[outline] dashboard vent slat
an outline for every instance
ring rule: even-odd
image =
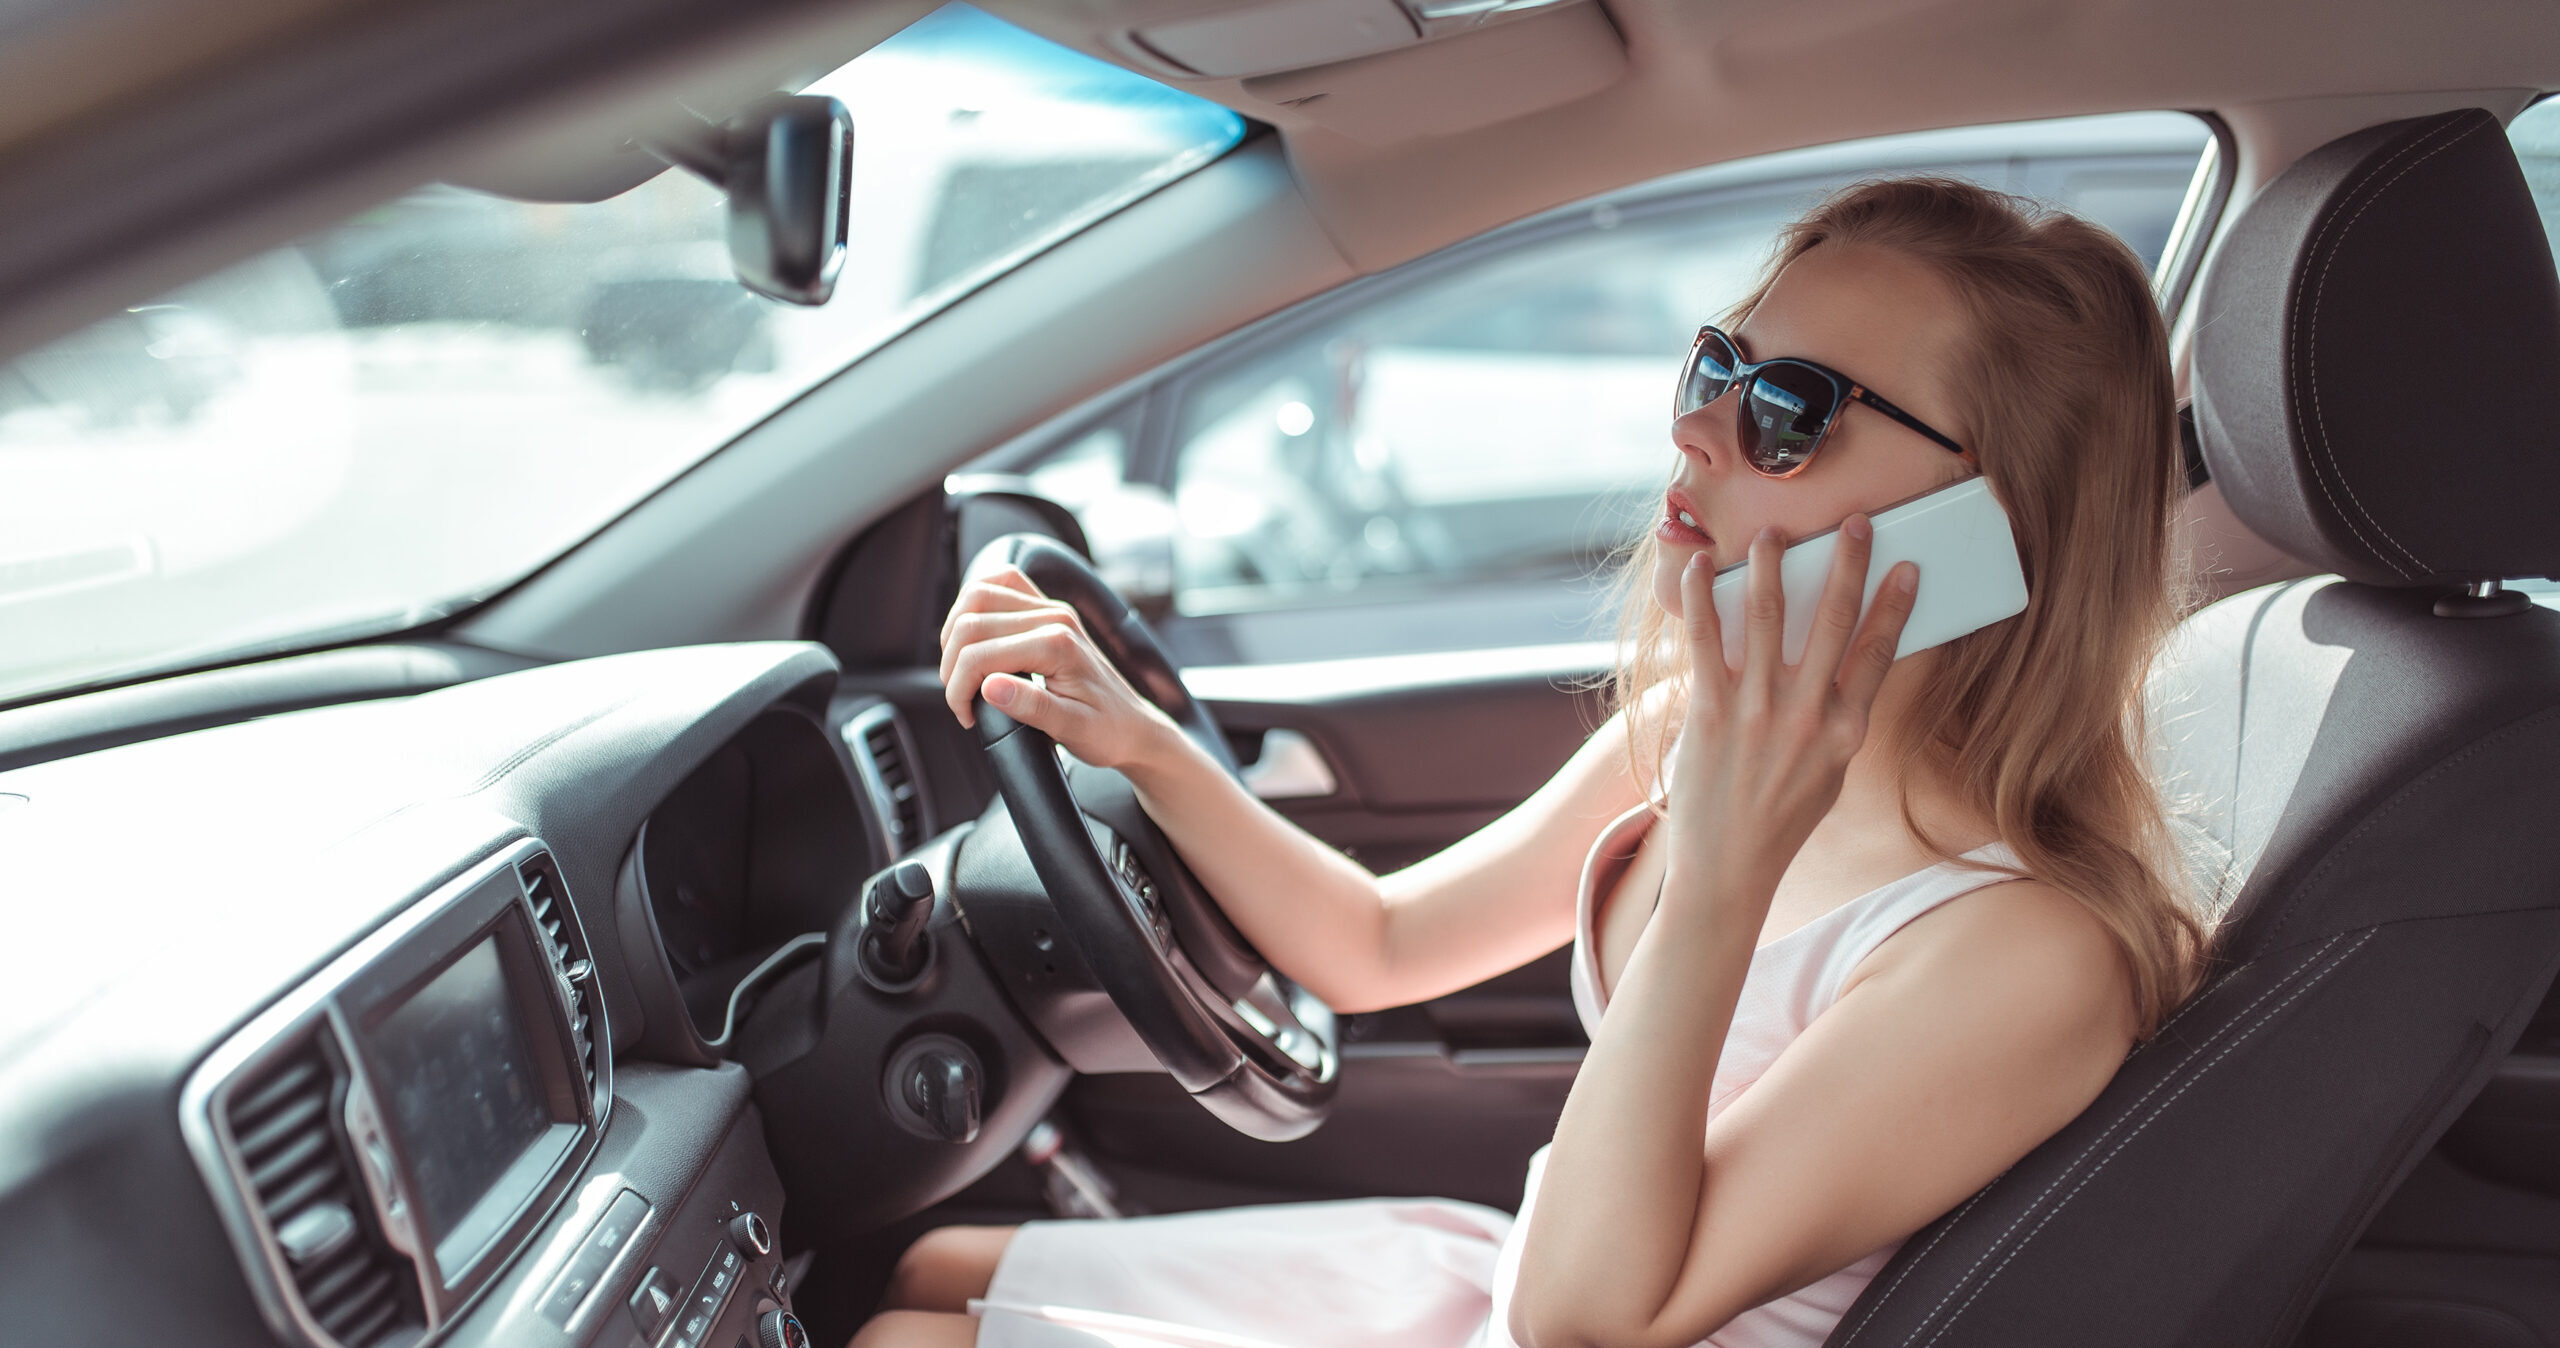
[[[893,712],[875,716],[862,726],[859,738],[862,752],[868,758],[881,800],[892,856],[902,856],[925,840],[924,803],[909,760],[905,740]]]
[[[280,1252],[293,1243],[279,1234],[335,1223],[337,1238],[324,1247],[291,1250],[286,1256],[294,1291],[314,1322],[343,1348],[373,1348],[388,1341],[405,1341],[426,1327],[416,1298],[414,1266],[364,1224],[348,1239],[349,1216],[370,1207],[333,1121],[341,1093],[338,1069],[318,1037],[311,1037],[230,1098],[223,1117],[256,1206]]]
[[[590,981],[571,978],[572,965],[586,965],[591,957],[580,939],[581,931],[568,923],[565,891],[554,858],[547,852],[528,857],[520,866],[520,878],[537,923],[545,935],[546,950],[570,998],[574,1034],[585,1079],[592,1093],[598,1085],[597,1051],[590,1008]]]
[[[324,1087],[320,1092],[308,1091],[284,1102],[251,1127],[239,1132],[239,1144],[245,1156],[273,1156],[298,1144],[300,1149],[307,1152],[318,1142],[326,1142],[326,1133],[313,1134],[312,1122],[324,1115],[329,1101]],[[263,1171],[274,1162],[253,1163],[253,1176]]]

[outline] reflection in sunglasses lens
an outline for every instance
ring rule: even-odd
[[[1810,369],[1781,362],[1759,372],[1750,382],[1741,404],[1744,438],[1755,467],[1770,473],[1784,472],[1802,463],[1828,423],[1835,405],[1831,383]]]
[[[1736,358],[1731,347],[1714,335],[1709,335],[1699,343],[1690,365],[1683,373],[1682,385],[1675,409],[1675,416],[1686,415],[1712,402],[1723,394],[1733,381]]]

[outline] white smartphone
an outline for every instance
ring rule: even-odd
[[[1913,561],[1920,571],[1917,599],[1897,649],[1897,658],[1936,646],[2022,612],[2029,599],[2010,523],[1984,479],[1978,476],[1903,501],[1871,515],[1874,537],[1861,613],[1895,563]],[[1799,661],[1839,538],[1836,528],[1798,540],[1784,551],[1779,571],[1787,603],[1781,650],[1786,663]],[[1748,562],[1720,569],[1712,583],[1728,665],[1739,668],[1744,652],[1743,604]]]

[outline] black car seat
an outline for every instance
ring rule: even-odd
[[[2266,187],[2226,239],[2210,270],[2194,347],[2195,407],[2209,469],[2243,522],[2295,555],[2338,574],[2235,595],[2191,617],[2154,671],[2155,719],[2170,781],[2221,855],[2204,887],[2229,896],[2210,981],[2077,1120],[1951,1214],[1910,1239],[1830,1335],[1831,1348],[2286,1344],[2373,1213],[2493,1073],[2560,969],[2560,617],[2491,582],[2560,573],[2560,279],[2525,181],[2498,120],[2469,110],[2375,126],[2314,151]]]

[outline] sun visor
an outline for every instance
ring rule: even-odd
[[[1337,62],[1409,46],[1422,36],[1413,17],[1395,0],[1281,0],[1275,3],[1234,7],[1201,16],[1154,24],[1134,31],[1132,39],[1159,58],[1200,77],[1228,78]]]
[[[1583,2],[1522,12],[1515,21],[1481,24],[1397,50],[1244,80],[1243,91],[1352,139],[1375,145],[1466,131],[1571,102],[1614,85],[1628,68],[1625,42],[1598,3]]]

